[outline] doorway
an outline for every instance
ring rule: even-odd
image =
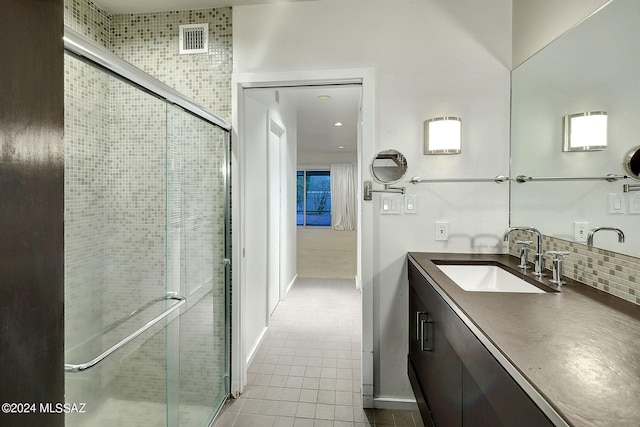
[[[355,86],[362,92],[356,115],[355,159],[357,174],[356,182],[361,182],[363,173],[362,158],[371,158],[373,151],[373,73],[368,68],[346,72],[339,71],[314,74],[331,76],[312,81],[301,79],[294,73],[280,73],[276,76],[236,76],[236,98],[238,139],[232,173],[241,183],[235,188],[240,188],[239,200],[245,202],[245,210],[236,205],[235,240],[234,249],[238,254],[237,263],[233,269],[235,286],[233,300],[242,310],[235,324],[237,330],[232,334],[243,338],[234,342],[233,377],[232,391],[241,392],[246,382],[246,370],[268,329],[267,303],[261,304],[256,301],[261,293],[265,294],[266,284],[258,285],[251,279],[257,276],[255,266],[266,263],[266,253],[255,263],[251,262],[249,254],[260,256],[259,241],[250,238],[246,231],[261,222],[267,228],[266,222],[259,218],[255,209],[248,209],[259,195],[253,195],[255,188],[264,188],[263,182],[248,179],[257,166],[254,161],[260,156],[252,142],[260,129],[268,130],[266,118],[274,115],[282,119],[288,135],[281,166],[288,171],[285,185],[280,196],[286,200],[281,205],[287,209],[291,208],[291,216],[281,215],[285,220],[279,233],[286,235],[281,241],[281,283],[290,288],[296,276],[295,263],[296,243],[295,184],[300,152],[296,149],[291,152],[291,141],[299,141],[301,136],[298,132],[299,117],[296,112],[287,108],[286,96],[290,90],[299,94],[306,90]],[[372,211],[369,206],[356,202],[357,212],[356,287],[362,291],[362,390],[364,407],[372,407],[373,382],[372,335],[372,274],[371,237]],[[261,92],[265,94],[264,102],[258,102],[255,95]],[[326,162],[327,152],[318,155],[315,159]],[[361,200],[361,189],[357,184],[356,201]],[[258,312],[260,306],[265,307],[263,320]]]

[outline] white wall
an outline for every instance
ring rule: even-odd
[[[341,151],[339,152],[298,152],[297,162],[299,167],[307,168],[322,167],[326,167],[334,163],[357,163],[357,152],[349,152]]]
[[[241,202],[244,209],[248,212],[259,212],[263,214],[245,221],[242,233],[243,263],[242,274],[244,286],[242,293],[242,334],[244,353],[245,358],[251,358],[267,326],[267,267],[266,263],[267,243],[267,178],[267,166],[266,162],[267,154],[267,109],[259,103],[249,98],[244,99],[244,115],[246,122],[253,125],[244,127],[244,136],[247,147],[244,151],[244,196]]]
[[[570,28],[611,0],[538,0],[534,1],[528,0],[513,0],[513,67],[516,67]]]
[[[373,68],[375,73],[375,114],[374,137],[363,139],[363,152],[368,153],[395,147],[408,157],[409,176],[438,177],[491,177],[509,172],[509,75],[511,48],[511,0],[487,0],[480,7],[475,0],[400,0],[392,2],[382,0],[322,1],[234,7],[234,73],[241,73],[358,68]],[[413,398],[406,374],[407,306],[406,252],[411,251],[483,252],[504,251],[499,238],[508,224],[508,186],[483,183],[479,184],[444,184],[409,186],[408,191],[419,196],[419,214],[414,216],[374,216],[372,235],[374,343],[374,394],[380,401]],[[442,115],[457,115],[463,118],[463,153],[458,156],[422,156],[422,124],[425,119]],[[448,242],[434,242],[434,220],[449,220],[452,236]],[[379,196],[375,194],[373,202],[365,202],[377,213]],[[367,157],[363,168],[365,179],[369,178]]]

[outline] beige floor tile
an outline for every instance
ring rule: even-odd
[[[298,279],[287,298],[279,304],[272,317],[270,327],[249,369],[247,388],[241,397],[226,404],[224,411],[217,419],[213,427],[326,427],[399,426],[424,427],[418,412],[371,410],[362,409],[360,345],[360,296],[352,280]]]

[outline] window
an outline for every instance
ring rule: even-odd
[[[331,226],[331,195],[330,172],[327,170],[299,170],[297,173],[297,226]]]

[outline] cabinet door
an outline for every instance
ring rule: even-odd
[[[461,332],[456,339],[455,345],[459,350],[459,356],[463,362],[466,371],[463,383],[465,403],[463,411],[464,426],[487,426],[477,420],[486,417],[490,419],[498,418],[487,425],[502,426],[535,427],[552,426],[553,424],[517,383],[469,329],[461,327]],[[481,392],[481,397],[474,401],[473,395]]]
[[[434,424],[427,401],[426,392],[424,388],[426,386],[425,379],[426,366],[429,361],[429,351],[423,351],[423,342],[422,344],[420,317],[421,313],[427,313],[426,307],[417,295],[413,287],[410,287],[409,302],[409,315],[408,320],[409,330],[408,363],[408,372],[411,385],[425,426],[433,426]]]
[[[503,427],[504,425],[492,407],[481,389],[467,370],[463,365],[463,427]]]
[[[428,407],[431,418],[436,426],[462,426],[462,364],[445,335],[443,327],[448,320],[450,309],[437,294],[428,292],[426,302],[421,298],[414,287],[410,286],[410,301],[409,322],[410,337],[409,356]],[[418,280],[417,286],[426,286],[433,290],[428,283]],[[420,319],[419,313],[426,313]]]

